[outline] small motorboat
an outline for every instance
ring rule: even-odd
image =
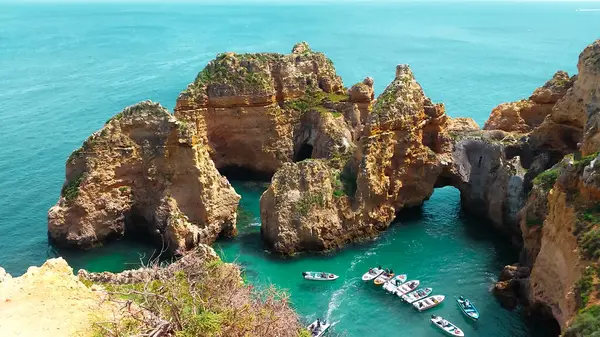
[[[402,296],[401,299],[409,304],[419,300],[425,298],[431,294],[432,290],[432,288],[422,288],[409,293]]]
[[[328,329],[328,328],[332,325],[324,321],[320,321],[318,318],[317,320],[310,324],[307,328],[311,334],[312,337],[320,337],[324,335],[324,334]]]
[[[443,318],[439,316],[432,315],[431,322],[437,327],[449,335],[462,337],[464,336],[464,332],[456,326]]]
[[[412,303],[412,304],[416,310],[422,311],[421,312],[434,307],[442,303],[446,296],[442,295],[434,295],[429,297],[417,301]]]
[[[462,312],[468,317],[476,321],[479,317],[479,312],[475,307],[472,302],[462,296],[456,299],[456,300]]]
[[[391,271],[387,272],[385,272],[383,273],[374,280],[374,284],[379,286],[382,285],[392,278],[393,278],[395,274]]]
[[[307,280],[320,281],[331,281],[335,280],[340,276],[331,273],[306,271],[308,272],[302,272],[303,277]]]
[[[376,278],[386,271],[380,267],[376,268],[373,268],[369,269],[369,271],[362,276],[362,280],[365,281],[370,281]]]
[[[411,280],[413,281],[408,281],[397,288],[395,292],[397,296],[401,298],[404,295],[412,291],[413,291],[419,286],[420,282],[419,280]]]
[[[395,276],[383,284],[383,289],[391,293],[394,293],[398,287],[402,285],[406,280],[408,275],[404,274],[400,274]]]

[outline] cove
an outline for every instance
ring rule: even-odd
[[[294,306],[307,322],[320,317],[336,322],[335,333],[347,336],[378,335],[427,336],[435,335],[436,331],[429,325],[428,317],[433,313],[442,315],[461,327],[467,336],[547,336],[540,326],[530,326],[525,323],[520,312],[510,312],[502,308],[489,291],[502,267],[517,258],[518,251],[490,228],[486,221],[467,216],[461,211],[459,191],[450,187],[438,189],[422,207],[402,212],[394,225],[375,240],[350,246],[338,251],[320,255],[301,254],[292,258],[281,258],[265,251],[260,240],[259,200],[268,183],[233,181],[233,186],[242,196],[240,206],[242,210],[238,225],[239,235],[233,240],[217,242],[214,247],[227,262],[235,262],[243,266],[248,280],[258,286],[274,285],[287,290]],[[432,287],[435,294],[446,295],[445,304],[421,314],[371,283],[364,283],[360,278],[365,271],[376,264],[391,268],[398,273],[407,273],[409,279],[419,279],[422,286]],[[483,318],[474,323],[463,317],[454,301],[454,296],[466,295],[478,306]],[[307,270],[332,272],[341,276],[336,282],[321,283],[306,281],[300,275]]]

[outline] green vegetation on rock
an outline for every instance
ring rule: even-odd
[[[72,200],[76,199],[79,194],[79,188],[81,183],[82,183],[85,178],[85,173],[82,173],[70,181],[65,185],[63,187],[61,191],[61,193],[67,202],[68,201],[72,201]]]
[[[533,182],[534,184],[539,186],[546,190],[548,190],[552,188],[556,181],[560,172],[558,168],[551,168],[541,173],[534,178]]]
[[[566,337],[596,337],[600,336],[600,305],[595,305],[581,311],[575,318],[571,324],[566,330],[563,336]]]
[[[334,117],[338,117],[342,115],[340,112],[325,107],[324,103],[328,102],[335,103],[346,101],[348,98],[347,96],[333,93],[327,93],[316,88],[306,89],[305,95],[297,99],[285,101],[285,106],[300,113],[305,113],[311,111],[316,111],[322,114],[331,113]]]
[[[591,296],[594,291],[600,291],[600,285],[594,283],[595,278],[600,278],[600,267],[593,265],[589,265],[585,270],[582,276],[578,281],[575,286],[575,291],[577,295],[578,299],[578,308],[585,308],[588,304]]]
[[[295,211],[302,216],[306,216],[314,206],[323,207],[325,206],[325,201],[324,196],[320,193],[316,193],[308,192],[303,194],[301,198],[299,199],[295,205]]]

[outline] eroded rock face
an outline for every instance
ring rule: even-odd
[[[478,139],[471,139],[467,136],[455,145],[452,155],[452,161],[457,175],[453,178],[454,184],[461,192],[461,202],[463,207],[467,212],[487,218],[498,230],[506,233],[518,242],[520,238],[520,231],[516,221],[517,213],[524,203],[523,190],[523,177],[525,173],[521,167],[518,157],[508,159],[506,153],[506,145],[499,141],[495,141],[493,137],[485,135]]]
[[[567,92],[563,98],[557,102],[551,113],[537,129],[532,134],[532,144],[539,148],[550,148],[560,151],[564,154],[576,151],[583,140],[582,151],[586,154],[594,153],[600,144],[597,140],[597,116],[600,110],[597,93],[600,88],[600,39],[587,47],[580,55],[578,65],[578,74],[574,80],[573,86]]]
[[[278,252],[290,254],[297,251],[308,250],[316,251],[340,247],[344,242],[345,235],[338,212],[337,201],[334,195],[334,174],[328,163],[323,160],[306,160],[301,162],[285,164],[274,176],[271,184],[261,198],[261,217],[262,221],[261,232],[266,244]]]
[[[568,89],[572,87],[573,81],[565,71],[558,71],[553,77],[541,87],[536,89],[529,99],[516,102],[504,103],[494,108],[489,118],[484,125],[484,129],[489,130],[501,130],[509,132],[517,132],[524,133],[529,132],[540,125],[551,112],[554,106],[566,93]]]
[[[475,131],[480,130],[479,125],[471,118],[461,117],[456,118],[452,118],[448,120],[448,132],[460,132]]]
[[[348,99],[348,95],[330,60],[322,53],[312,51],[304,41],[294,46],[291,54],[284,55],[271,53],[247,54],[223,53],[209,63],[206,67],[178,98],[175,113],[177,117],[190,123],[200,135],[205,136],[213,159],[217,168],[243,168],[270,176],[285,163],[293,162],[299,149],[294,144],[295,133],[302,114],[317,107],[319,112],[343,115],[343,111],[351,109],[353,105],[338,107],[331,105]]]
[[[128,107],[114,117],[99,131],[90,136],[79,149],[72,154],[66,165],[66,179],[59,201],[48,212],[48,231],[50,240],[60,246],[90,248],[111,238],[120,237],[128,233],[147,235],[164,244],[170,252],[188,249],[200,243],[212,243],[220,233],[226,236],[235,235],[236,210],[240,196],[235,192],[226,179],[219,174],[209,156],[206,148],[199,142],[194,129],[179,121],[159,104],[147,101]]]
[[[261,197],[261,213],[263,237],[274,250],[285,253],[291,253],[302,250],[322,250],[340,247],[347,242],[373,237],[386,228],[394,218],[397,211],[405,207],[420,205],[432,192],[435,183],[444,166],[449,164],[451,141],[446,132],[448,120],[442,105],[432,103],[424,94],[422,89],[407,66],[402,65],[397,68],[396,78],[378,99],[360,137],[353,155],[337,160],[333,159],[316,161],[312,160],[293,164],[286,164],[273,178],[271,186]]]

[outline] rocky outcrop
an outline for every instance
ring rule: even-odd
[[[578,68],[579,73],[574,80],[573,86],[569,89],[564,97],[556,104],[551,113],[544,121],[540,127],[533,132],[531,140],[534,147],[541,148],[549,148],[560,151],[564,154],[577,151],[579,144],[583,141],[582,150],[586,155],[597,151],[600,144],[597,140],[597,122],[600,109],[597,92],[600,88],[600,41],[596,41],[585,49],[579,57]]]
[[[48,213],[48,231],[50,240],[57,245],[84,248],[90,248],[112,238],[116,238],[132,233],[149,236],[172,252],[188,249],[200,243],[211,243],[220,235],[230,236],[235,234],[236,209],[240,198],[227,181],[218,173],[203,144],[199,142],[194,129],[184,122],[179,121],[165,109],[158,104],[147,101],[129,107],[109,120],[103,128],[88,138],[81,147],[71,155],[66,166],[66,179],[59,201]]]
[[[101,320],[103,316],[115,317],[118,313],[118,308],[112,304],[104,301],[105,296],[94,288],[88,288],[73,275],[73,271],[63,258],[49,259],[40,267],[30,267],[25,274],[19,277],[7,279],[0,283],[0,336],[24,336],[28,337],[49,336],[63,337],[80,336],[88,336],[94,320]]]
[[[554,76],[541,87],[537,88],[532,95],[528,99],[515,102],[501,104],[494,109],[485,124],[484,129],[489,130],[501,130],[509,132],[517,132],[524,133],[529,132],[540,125],[551,112],[554,106],[566,93],[568,89],[572,87],[573,81],[565,71],[558,71]]]
[[[452,185],[460,189],[462,206],[466,212],[487,218],[495,228],[511,237],[516,243],[520,243],[520,232],[517,222],[517,213],[524,203],[523,182],[525,171],[520,165],[519,157],[510,158],[510,146],[518,145],[518,140],[502,134],[498,137],[493,133],[484,132],[479,135],[465,135],[463,139],[457,142],[452,153],[452,159],[454,175],[450,178]]]
[[[448,127],[447,129],[449,133],[455,133],[480,130],[479,125],[471,118],[461,117],[453,118],[449,119],[448,123]]]
[[[506,308],[513,309],[517,307],[527,295],[528,289],[528,278],[531,272],[529,267],[518,264],[505,266],[493,288],[493,293],[499,299],[501,304]]]
[[[338,105],[348,100],[349,96],[331,61],[322,53],[312,51],[305,42],[295,45],[291,54],[285,55],[269,53],[251,54],[223,53],[211,62],[198,75],[196,79],[178,98],[175,113],[178,118],[187,122],[206,138],[213,159],[217,168],[223,171],[241,168],[269,177],[285,163],[297,161],[299,152],[304,150],[297,140],[298,134],[305,131],[300,121],[304,112],[313,111],[341,117],[346,110],[351,110],[355,106],[350,103]],[[359,104],[370,104],[357,93],[353,97],[360,100]],[[360,124],[360,111],[355,124]],[[367,96],[369,84],[364,84]],[[313,158],[322,158],[316,152]]]

